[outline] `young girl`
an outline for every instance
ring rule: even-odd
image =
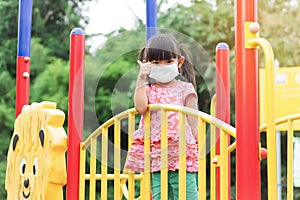
[[[168,34],[159,34],[150,38],[145,47],[141,50],[138,61],[139,69],[134,97],[134,104],[136,109],[140,114],[144,114],[147,110],[148,104],[171,104],[190,107],[191,108],[197,109],[197,94],[195,91],[195,79],[193,66],[186,52],[175,39],[174,37]],[[168,174],[169,192],[173,194],[173,199],[178,199],[178,195],[179,143],[179,114],[176,112],[168,112]],[[198,167],[197,150],[197,120],[189,115],[187,119],[186,136],[186,199],[198,199],[195,173]],[[161,126],[160,111],[151,111],[150,123],[151,137],[151,187],[153,200],[160,199],[160,170],[162,166],[160,161],[161,157],[160,141],[161,135]],[[134,139],[124,168],[134,171],[142,172],[144,168],[144,118],[142,115],[139,127],[133,134]],[[184,81],[177,79],[178,76],[186,80]]]

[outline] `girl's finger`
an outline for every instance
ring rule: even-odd
[[[137,60],[138,65],[141,66],[143,63],[139,60]]]

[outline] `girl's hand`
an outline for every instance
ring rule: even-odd
[[[137,79],[135,92],[134,97],[134,105],[138,113],[143,114],[147,111],[148,101],[146,93],[146,84],[145,86],[147,75],[149,75],[151,71],[151,63],[149,62],[146,63],[145,61],[142,62],[138,60],[137,62],[139,66],[139,73]]]
[[[152,67],[150,62],[141,62],[139,59],[137,62],[139,66],[139,71],[138,78],[144,80],[146,80],[147,76],[150,74],[151,70]]]

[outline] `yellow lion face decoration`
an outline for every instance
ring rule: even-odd
[[[67,149],[67,137],[63,125],[65,118],[65,114],[60,110],[56,109],[56,104],[52,102],[42,102],[24,106],[21,113],[15,121],[14,130],[8,152],[7,161],[6,180],[5,185],[8,200],[37,200],[41,199],[48,200],[54,200],[63,199],[63,194],[62,189],[66,182],[66,170],[65,153]]]

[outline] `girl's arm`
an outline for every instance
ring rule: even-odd
[[[134,106],[138,113],[143,114],[147,111],[148,101],[146,93],[146,79],[147,75],[151,72],[151,65],[148,64],[150,63],[143,63],[140,61],[138,61],[139,67],[139,73],[137,79],[135,91],[134,96]]]
[[[188,116],[188,121],[192,129],[192,132],[195,138],[198,139],[198,121],[197,117],[196,117],[189,115]],[[193,94],[191,94],[187,96],[185,102],[185,106],[191,108],[196,109],[194,110],[198,110],[198,105],[196,96]]]

